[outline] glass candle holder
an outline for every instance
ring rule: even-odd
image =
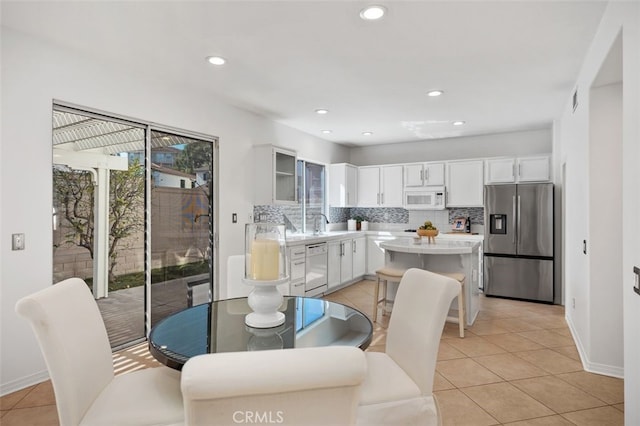
[[[266,328],[275,327],[284,323],[285,315],[277,309],[282,305],[283,297],[276,286],[289,281],[286,242],[285,226],[281,224],[265,223],[252,223],[245,226],[245,272],[244,283],[254,287],[248,297],[248,303],[253,311],[245,317],[245,325],[256,328]]]
[[[255,281],[274,281],[288,278],[288,263],[286,260],[286,242],[285,227],[283,224],[265,223],[251,223],[245,225],[245,279]]]

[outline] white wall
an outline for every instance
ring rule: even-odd
[[[350,162],[357,166],[399,163],[407,163],[425,161],[435,161],[490,157],[547,154],[552,152],[552,128],[546,129],[475,136],[409,142],[397,144],[386,144],[351,148]]]
[[[122,64],[101,64],[3,27],[1,37],[2,77],[2,132],[0,174],[2,214],[0,225],[0,282],[1,300],[0,395],[42,380],[46,375],[45,366],[34,337],[27,324],[14,313],[14,305],[19,298],[48,286],[52,283],[51,176],[52,150],[52,100],[56,99],[134,118],[220,137],[219,201],[220,225],[220,279],[224,280],[228,255],[243,253],[244,224],[252,213],[252,166],[251,147],[255,144],[274,143],[297,150],[301,156],[323,163],[348,161],[348,149],[283,126],[253,114],[225,105],[206,93],[140,76],[130,75]],[[19,232],[26,234],[26,251],[10,251],[10,235]],[[238,212],[239,223],[231,224],[231,215]],[[20,185],[15,185],[15,176],[21,176]]]
[[[640,16],[640,2],[610,2],[586,57],[576,83],[579,93],[579,106],[573,114],[570,99],[558,124],[559,150],[556,167],[566,166],[565,196],[567,205],[565,231],[565,283],[567,306],[571,306],[570,300],[575,299],[577,307],[566,309],[566,316],[579,347],[585,368],[589,370],[599,369],[610,374],[616,370],[616,363],[624,357],[625,401],[625,425],[640,425],[640,366],[637,361],[640,357],[640,297],[633,292],[633,265],[640,266],[640,226],[638,222],[638,213],[640,206],[640,119]],[[607,166],[589,175],[590,160],[589,154],[590,136],[590,90],[613,44],[620,33],[622,34],[623,59],[622,112],[622,178],[621,209],[624,226],[621,238],[612,243],[612,250],[621,245],[622,260],[620,278],[612,280],[605,285],[619,287],[613,291],[621,294],[622,298],[595,309],[591,299],[599,297],[607,290],[599,282],[599,277],[590,275],[590,252],[586,255],[582,254],[582,240],[591,241],[590,229],[597,219],[591,217],[590,206],[593,182],[605,174],[618,172]],[[612,327],[624,328],[624,346],[609,346],[610,338],[603,335],[602,323],[618,316],[621,307],[623,311],[622,325],[618,319],[616,325],[606,324],[612,333]]]
[[[612,373],[623,374],[623,350],[622,278],[622,93],[622,85],[618,83],[592,89],[589,98],[590,113],[589,156],[589,215],[590,307],[590,327],[593,345],[590,349],[589,362],[601,370],[615,369]],[[603,311],[611,312],[607,315],[592,315]],[[612,352],[611,348],[621,348]]]

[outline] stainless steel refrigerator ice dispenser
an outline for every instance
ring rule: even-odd
[[[490,234],[506,234],[506,215],[500,214],[491,214],[489,218],[490,228]]]

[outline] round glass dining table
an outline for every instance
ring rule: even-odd
[[[285,321],[282,325],[271,328],[252,328],[245,324],[245,316],[252,312],[245,298],[227,299],[195,306],[178,312],[157,323],[152,329],[149,336],[149,351],[160,362],[179,371],[189,358],[200,354],[275,349],[338,345],[356,346],[364,350],[369,346],[372,338],[373,326],[368,317],[356,309],[337,303],[314,298],[296,297],[285,297],[280,309],[285,315]]]

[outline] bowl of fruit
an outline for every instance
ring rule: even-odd
[[[417,229],[417,234],[422,237],[427,237],[430,241],[434,239],[439,233],[438,229],[434,226],[433,225],[431,221],[426,221],[424,224]]]

